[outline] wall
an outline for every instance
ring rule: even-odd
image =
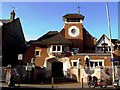
[[[32,45],[31,46],[27,48],[26,52],[24,54],[23,60],[23,64],[26,64],[28,61],[30,63],[31,62],[31,58],[34,58],[35,53],[34,49],[35,51],[35,47],[36,46]]]
[[[79,52],[82,52],[83,50],[83,33],[82,24],[80,23],[75,24],[71,23],[72,24],[65,24],[65,25],[61,32],[60,32],[64,37],[72,42],[73,42],[73,44],[72,48],[79,48],[80,49]],[[68,33],[68,29],[72,26],[75,26],[79,28],[80,30],[80,34],[79,35],[75,37],[71,37]]]

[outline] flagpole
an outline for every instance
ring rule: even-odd
[[[110,19],[108,6],[108,0],[107,0],[106,5],[106,10],[108,23],[108,29],[110,41],[111,47],[111,60],[114,58],[113,55],[112,43],[111,39],[112,39],[111,29],[110,24]],[[114,83],[114,77],[115,79],[114,74],[114,65],[112,60],[112,73],[113,81]]]

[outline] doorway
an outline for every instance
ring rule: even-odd
[[[61,62],[52,62],[52,77],[63,77],[64,76],[63,73],[63,63]]]

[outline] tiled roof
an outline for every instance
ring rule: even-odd
[[[57,44],[61,45],[59,44],[64,45],[70,45],[73,43],[71,42],[65,38],[57,31],[49,31],[49,32],[38,39],[37,39],[36,43],[39,43],[41,45],[59,45]]]
[[[83,20],[84,18],[84,16],[80,14],[67,14],[62,17],[64,18],[79,18]]]

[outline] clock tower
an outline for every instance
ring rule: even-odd
[[[67,14],[63,16],[64,26],[64,27],[61,31],[60,33],[67,39],[71,41],[73,44],[72,49],[76,49],[80,52],[83,52],[83,27],[82,23],[84,19],[84,16],[80,14]]]

